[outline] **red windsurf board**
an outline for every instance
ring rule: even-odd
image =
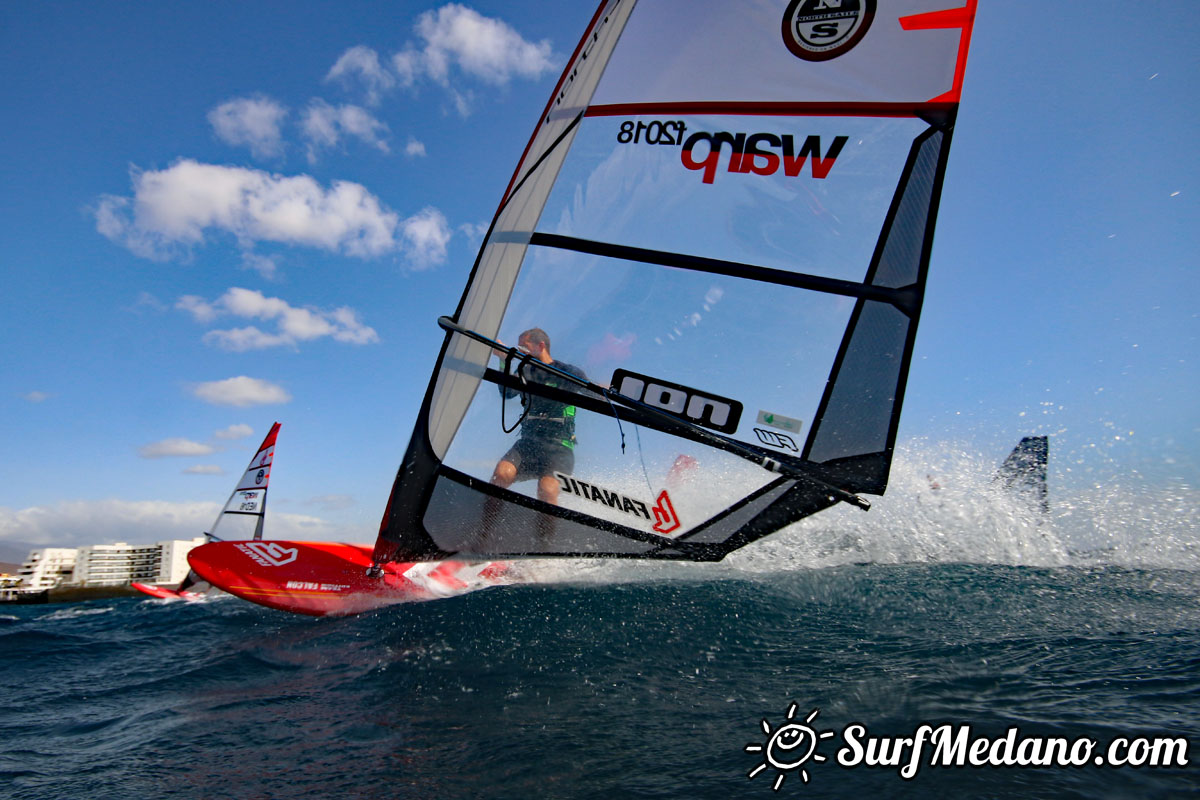
[[[387,563],[382,577],[367,576],[373,550],[372,546],[340,543],[268,540],[212,542],[193,549],[187,558],[193,570],[214,586],[251,602],[286,611],[316,616],[356,614],[387,605],[444,598],[511,582],[506,577],[508,565],[504,562],[467,562],[459,561]]]
[[[173,600],[194,600],[203,597],[201,593],[174,590],[167,587],[153,585],[136,582],[132,582],[130,586],[135,589],[155,598]]]

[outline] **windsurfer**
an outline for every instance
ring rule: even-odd
[[[543,502],[557,504],[561,484],[553,473],[571,474],[574,469],[575,427],[576,406],[533,393],[523,394],[517,389],[500,386],[502,397],[511,398],[521,395],[525,410],[520,426],[521,432],[519,439],[501,458],[495,468],[490,482],[497,487],[507,488],[517,481],[538,479],[537,498]],[[517,348],[541,363],[586,380],[587,376],[581,368],[552,358],[548,334],[540,328],[532,328],[520,334]],[[571,383],[553,372],[529,365],[521,369],[525,381],[556,388],[573,389]],[[498,505],[490,501],[485,509],[485,533],[491,527]],[[501,358],[508,357],[508,351],[498,349],[493,352]],[[542,517],[552,524],[552,518]],[[539,530],[542,535],[549,530]]]
[[[498,462],[490,483],[505,489],[517,481],[538,478],[538,499],[556,505],[560,486],[554,472],[572,474],[574,465],[575,431],[575,406],[538,395],[527,395],[526,412],[521,423],[521,436]],[[518,348],[535,359],[556,369],[587,380],[584,371],[579,367],[553,359],[550,352],[550,339],[543,329],[533,328],[522,333],[518,340]],[[527,381],[553,387],[570,388],[571,384],[552,372],[534,367],[524,369],[524,376]],[[520,394],[519,390],[501,386],[500,391],[505,398],[513,398]],[[507,352],[496,350],[497,355],[506,356]]]

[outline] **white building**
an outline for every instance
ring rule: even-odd
[[[73,583],[86,586],[118,586],[134,581],[153,582],[157,579],[160,563],[160,547],[156,545],[132,545],[122,542],[111,544],[99,544],[78,548]]]
[[[73,583],[86,586],[110,586],[127,584],[132,581],[170,584],[180,582],[188,572],[186,557],[188,552],[205,541],[204,536],[191,540],[169,540],[150,545],[132,545],[122,542],[109,545],[93,545],[79,548],[75,566]]]
[[[72,581],[77,552],[75,548],[46,548],[32,551],[19,570],[23,589],[31,591],[39,591]]]
[[[20,570],[23,589],[37,591],[61,584],[70,584],[86,586],[119,586],[135,581],[150,583],[175,584],[183,580],[189,569],[186,558],[189,551],[207,541],[203,536],[190,540],[166,540],[150,545],[132,545],[123,542],[87,546],[79,548],[50,548],[32,551]]]
[[[0,601],[6,601],[16,599],[19,595],[21,591],[21,579],[19,575],[10,575],[3,572],[0,576]]]
[[[194,548],[207,542],[204,536],[189,540],[169,540],[158,543],[161,549],[159,575],[155,582],[162,584],[177,584],[183,580],[191,569],[187,561],[187,554]]]

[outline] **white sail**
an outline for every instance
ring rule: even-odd
[[[262,538],[266,507],[268,486],[276,439],[281,423],[275,422],[248,465],[244,473],[219,514],[212,527],[206,534],[209,538],[218,539],[217,532],[223,522],[232,517],[249,517],[255,520],[253,538],[257,540]]]
[[[556,87],[500,205],[455,314],[443,321],[447,336],[381,527],[375,559],[555,555],[712,559],[841,500],[867,505],[857,494],[884,492],[923,297],[934,226],[974,16],[974,0],[772,0],[738,3],[692,0],[608,0],[597,12]],[[536,360],[511,350],[505,364],[493,355],[536,328],[548,333],[547,357]],[[569,457],[547,446],[522,457],[534,430],[559,431]],[[498,462],[524,460],[511,485]],[[540,369],[548,358],[568,370]]]

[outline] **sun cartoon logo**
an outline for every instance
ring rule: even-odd
[[[790,722],[795,716],[797,705],[792,702],[786,713],[787,722],[773,732],[770,723],[764,718],[761,723],[763,731],[768,737],[765,743],[746,745],[745,752],[764,753],[764,761],[753,768],[747,775],[751,780],[768,767],[774,767],[778,773],[773,786],[773,791],[778,791],[784,782],[787,773],[798,769],[803,783],[808,783],[809,775],[803,766],[810,758],[817,763],[828,760],[816,751],[819,740],[835,736],[833,729],[818,733],[809,725],[818,715],[820,709],[815,709],[805,718],[803,723]]]

